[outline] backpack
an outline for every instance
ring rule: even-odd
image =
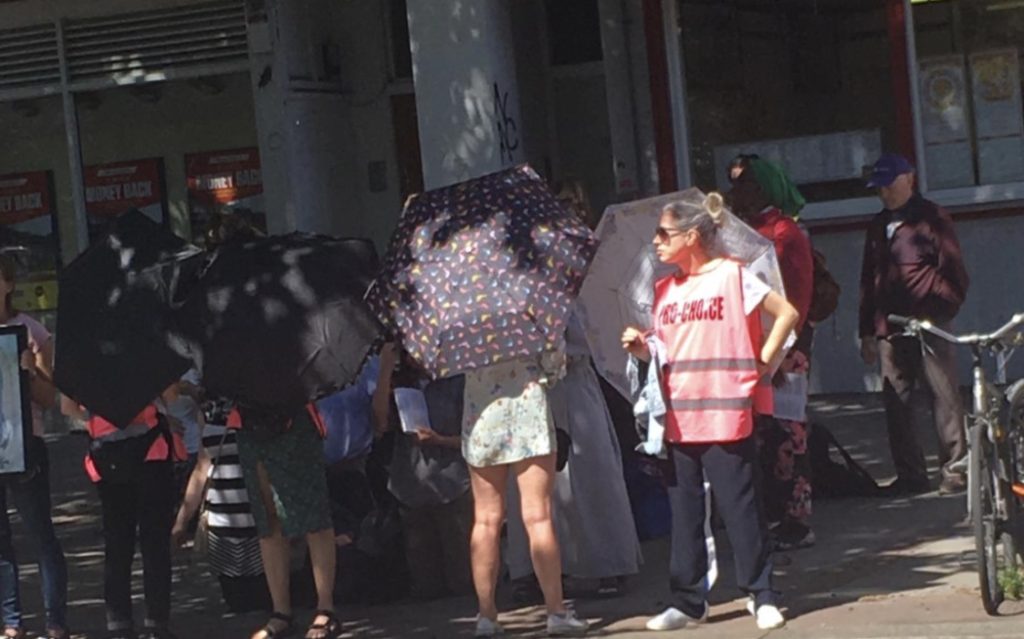
[[[825,256],[817,250],[812,248],[813,274],[813,280],[812,297],[807,318],[810,322],[817,323],[822,322],[834,313],[838,305],[841,288],[827,268]]]
[[[812,279],[812,297],[806,320],[816,324],[823,321],[832,315],[838,307],[841,288],[828,269],[825,256],[812,246],[811,248],[813,272]],[[775,242],[777,224],[772,230],[769,239]],[[809,233],[803,225],[798,224],[799,228],[809,240]]]
[[[832,498],[861,497],[880,496],[881,489],[871,475],[861,466],[852,457],[839,443],[831,432],[825,427],[819,424],[812,424],[808,438],[808,457],[811,467],[812,483],[815,497]],[[843,462],[835,461],[830,453],[833,447]]]

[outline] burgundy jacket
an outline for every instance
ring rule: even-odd
[[[897,228],[891,239],[887,237],[887,227],[893,219],[893,211],[884,210],[874,216],[869,224],[864,250],[861,277],[859,333],[861,337],[888,335],[891,331],[886,318],[891,313],[943,322],[951,320],[957,313],[967,294],[969,280],[951,218],[945,210],[916,193],[902,209],[906,216],[905,222]]]

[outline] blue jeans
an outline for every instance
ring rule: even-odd
[[[6,627],[20,627],[22,623],[17,563],[14,551],[6,498],[8,493],[24,524],[28,538],[34,545],[38,560],[48,627],[66,629],[67,591],[68,579],[66,561],[52,522],[49,477],[49,461],[45,444],[41,438],[33,437],[29,442],[30,460],[38,461],[38,466],[33,475],[27,479],[10,480],[4,491],[0,485],[0,615]]]

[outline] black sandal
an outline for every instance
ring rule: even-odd
[[[273,612],[270,616],[268,623],[258,630],[254,634],[263,632],[265,639],[285,639],[293,635],[294,631],[293,624],[294,620],[293,616],[278,612]],[[270,622],[276,620],[285,623],[284,628],[276,629],[270,625]]]
[[[327,623],[312,623],[309,627],[305,636],[308,639],[338,639],[341,635],[343,627],[333,611],[325,610],[317,610],[314,614],[314,622],[317,617],[327,617]],[[311,637],[310,633],[318,633]]]

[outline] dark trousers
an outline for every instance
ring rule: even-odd
[[[35,468],[30,470],[27,476],[8,481],[6,492],[0,484],[0,612],[7,627],[18,628],[22,623],[18,571],[7,510],[7,492],[22,519],[28,541],[34,548],[38,561],[48,628],[66,629],[67,590],[68,580],[66,560],[51,517],[51,500],[49,478],[49,458],[45,443],[38,436],[32,436],[29,442],[29,460],[35,460]]]
[[[737,582],[742,591],[754,597],[758,606],[775,603],[775,594],[772,588],[772,565],[765,527],[759,508],[755,485],[756,443],[752,436],[740,441],[723,444],[689,445],[669,445],[669,452],[676,476],[676,485],[669,487],[668,491],[672,514],[672,543],[670,565],[670,587],[677,600],[679,609],[690,617],[699,618],[703,613],[708,594],[705,579],[708,568],[707,549],[705,543],[705,496],[703,484],[706,475],[733,548]]]
[[[891,452],[898,477],[903,481],[914,483],[927,483],[927,469],[923,450],[915,434],[911,396],[915,384],[920,381],[926,382],[932,396],[933,415],[939,443],[939,462],[944,475],[950,474],[949,465],[961,460],[966,453],[963,406],[958,389],[955,366],[955,346],[927,335],[925,349],[917,338],[901,337],[878,341],[883,381],[883,393]]]
[[[101,481],[98,486],[102,509],[105,547],[104,592],[109,630],[124,630],[133,628],[131,593],[131,576],[137,538],[143,559],[146,614],[145,627],[166,628],[170,614],[171,574],[171,546],[170,539],[176,495],[172,464],[168,462],[146,462],[144,472],[135,483],[113,483]]]

